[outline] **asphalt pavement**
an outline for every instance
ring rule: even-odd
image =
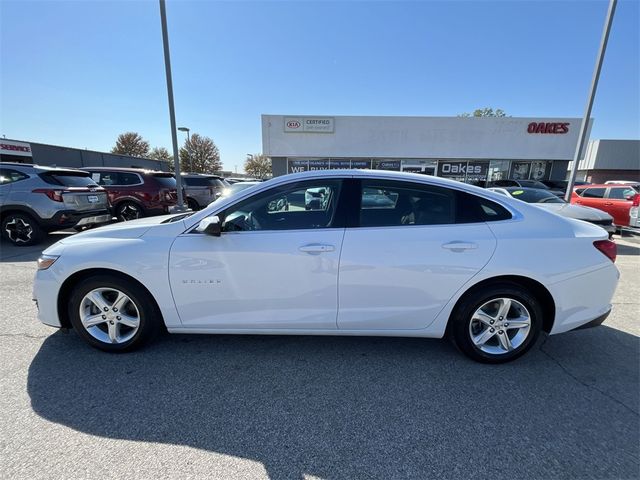
[[[393,338],[167,335],[148,348],[131,354],[109,355],[89,348],[72,332],[66,334],[39,324],[31,297],[35,260],[44,246],[17,249],[3,242],[0,246],[0,478],[102,478],[336,479],[379,478],[609,479],[638,478],[640,470],[640,240],[631,238],[619,241],[618,264],[622,277],[612,314],[601,327],[541,339],[532,351],[516,362],[500,366],[480,365],[464,358],[447,341]],[[49,244],[61,237],[51,234]]]

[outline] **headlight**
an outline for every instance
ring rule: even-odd
[[[49,255],[45,255],[43,254],[38,258],[37,263],[38,270],[45,270],[55,263],[55,262],[59,257],[60,256]]]

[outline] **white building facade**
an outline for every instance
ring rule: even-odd
[[[263,153],[271,158],[274,176],[299,171],[344,168],[382,169],[415,172],[445,177],[480,185],[490,181],[507,178],[544,180],[566,178],[568,165],[574,156],[581,118],[457,117],[332,116],[288,115],[262,115]]]

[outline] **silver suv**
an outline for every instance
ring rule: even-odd
[[[215,175],[201,174],[182,174],[182,181],[188,207],[194,211],[205,207],[222,195],[224,189],[230,185],[221,177]]]
[[[111,215],[106,191],[95,183],[88,172],[74,169],[42,167],[37,165],[1,162],[0,167],[0,216],[2,237],[19,246],[33,245],[39,242],[47,232],[73,227],[79,229],[111,221]]]

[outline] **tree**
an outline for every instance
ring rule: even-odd
[[[144,140],[142,136],[136,132],[126,132],[119,135],[116,141],[116,144],[110,153],[140,157],[145,157],[148,155],[150,146],[148,142]]]
[[[148,158],[159,160],[167,162],[167,164],[169,171],[173,172],[175,168],[174,163],[173,155],[169,153],[167,149],[163,147],[154,147],[149,154]]]
[[[245,172],[248,174],[261,179],[272,174],[272,168],[271,161],[266,155],[260,154],[249,154],[245,162],[244,167]]]
[[[457,116],[461,117],[507,117],[506,113],[501,109],[496,109],[494,112],[493,108],[486,107],[481,109],[477,109],[472,113],[465,112]]]
[[[201,173],[214,173],[222,170],[222,165],[218,148],[211,138],[194,133],[185,141],[184,146],[180,148],[179,154],[180,158],[181,168],[184,172]]]
[[[169,162],[173,162],[173,157],[166,148],[162,147],[154,147],[148,155],[148,158],[159,160],[167,161]]]

